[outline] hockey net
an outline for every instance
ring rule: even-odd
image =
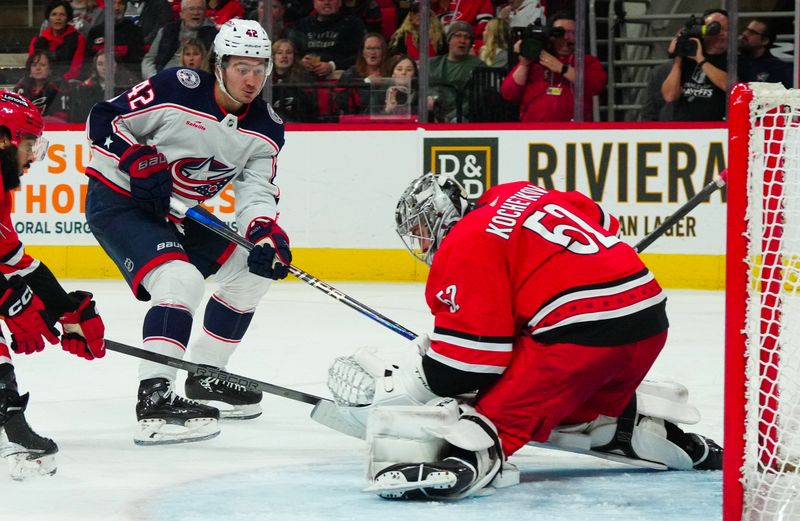
[[[729,163],[726,316],[726,418],[724,476],[724,517],[725,521],[744,520],[800,519],[800,91],[784,89],[780,84],[738,84],[731,92],[729,116]]]

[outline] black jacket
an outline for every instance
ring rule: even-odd
[[[356,58],[361,48],[361,42],[365,33],[365,29],[361,20],[352,16],[346,16],[341,13],[321,22],[316,15],[307,17],[299,21],[296,26],[289,31],[289,38],[293,40],[298,47],[300,56],[315,54],[324,62],[334,61],[337,69],[344,70],[355,64]]]

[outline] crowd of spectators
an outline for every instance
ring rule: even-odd
[[[420,2],[412,0],[50,0],[46,5],[40,31],[30,42],[25,74],[14,89],[30,98],[53,121],[82,122],[92,104],[106,96],[105,8],[114,8],[114,83],[117,93],[167,68],[181,66],[211,71],[207,58],[219,26],[234,17],[266,20],[268,7],[273,48],[272,105],[289,122],[337,121],[344,117],[413,117],[419,104],[418,63],[420,56]],[[571,121],[574,112],[576,23],[572,13],[554,10],[569,2],[534,0],[430,0],[428,34],[428,96],[425,100],[431,121],[448,122],[481,121],[472,101],[475,91],[490,85],[486,103],[498,105],[497,114],[513,106],[519,121]],[[722,8],[702,14],[705,25],[719,25],[719,31],[687,44],[676,37],[669,46],[669,60],[651,70],[640,120],[724,120],[727,79],[728,15]],[[752,19],[739,37],[738,80],[792,83],[791,66],[770,54],[776,34],[768,19]],[[583,65],[583,120],[592,121],[592,99],[605,90],[607,77],[599,58],[585,53]],[[521,36],[528,27],[544,22],[547,31],[539,46],[522,45]],[[482,114],[492,114],[493,107],[482,106]]]

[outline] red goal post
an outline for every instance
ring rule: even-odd
[[[800,519],[800,91],[784,89],[780,84],[737,84],[731,91],[729,106],[729,139],[726,301],[725,444],[723,478],[723,517],[724,521],[783,519]]]

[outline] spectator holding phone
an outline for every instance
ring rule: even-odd
[[[574,84],[577,74],[575,66],[575,21],[573,16],[565,12],[558,12],[553,15],[547,27],[534,26],[525,29],[523,37],[514,44],[514,50],[518,55],[518,63],[502,83],[501,94],[505,100],[520,103],[520,122],[571,121],[574,113]],[[584,58],[584,120],[592,121],[591,101],[593,96],[600,94],[605,86],[607,77],[598,58],[587,54]]]

